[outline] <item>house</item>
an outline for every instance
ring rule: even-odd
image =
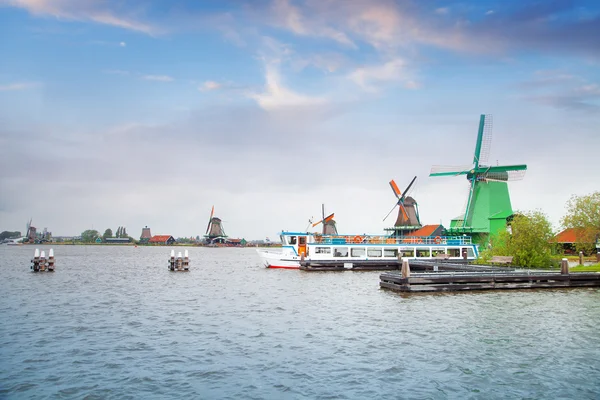
[[[175,243],[175,240],[173,236],[169,235],[156,235],[151,237],[148,241],[149,244],[171,245]]]
[[[600,239],[598,235],[591,235],[585,229],[579,228],[567,228],[555,236],[551,241],[558,244],[561,250],[566,254],[577,252],[577,245],[591,248],[596,247]],[[596,246],[594,246],[594,242],[596,242]]]

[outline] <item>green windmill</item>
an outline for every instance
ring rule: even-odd
[[[492,115],[481,115],[473,162],[473,166],[461,167],[453,167],[433,166],[429,176],[449,176],[466,175],[470,186],[464,213],[451,221],[448,235],[475,234],[493,234],[506,227],[506,221],[513,213],[508,188],[507,181],[522,179],[528,166],[524,165],[487,166],[492,136]]]

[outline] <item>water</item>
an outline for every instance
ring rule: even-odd
[[[260,267],[254,249],[232,249],[190,248],[191,269],[189,273],[167,271],[168,247],[56,246],[57,269],[56,273],[32,273],[29,269],[33,246],[0,246],[0,398],[14,399],[63,398],[143,399],[186,398],[252,399],[493,398],[600,398],[600,289],[585,289],[404,295],[379,289],[378,272],[309,273],[285,270],[266,270]]]

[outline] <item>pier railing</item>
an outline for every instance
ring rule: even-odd
[[[412,245],[428,245],[433,246],[438,245],[443,246],[454,245],[458,246],[463,245],[472,245],[472,238],[468,236],[446,236],[426,237],[414,236],[394,237],[370,235],[315,235],[314,239],[316,243],[329,244],[359,244],[363,243],[374,244],[386,244],[399,245],[403,244]]]

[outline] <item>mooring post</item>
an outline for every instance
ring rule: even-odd
[[[410,276],[410,268],[408,259],[403,259],[402,262],[401,277],[404,278],[409,278]]]
[[[583,253],[581,250],[579,253],[579,265],[583,265]]]
[[[400,253],[399,252],[397,256],[398,260],[398,268],[401,269],[403,262],[402,254]]]
[[[561,261],[561,274],[569,274],[569,267],[568,260],[565,258],[564,257]]]
[[[600,262],[600,250],[599,250],[596,255],[596,260],[599,264]]]

